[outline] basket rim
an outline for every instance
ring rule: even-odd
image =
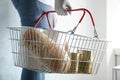
[[[109,42],[107,43],[111,42],[113,41],[111,41],[101,39],[99,39],[92,37],[87,36],[78,34],[71,34],[67,32],[63,31],[55,30],[51,30],[53,31],[61,33],[64,33],[70,35],[79,36],[88,38],[98,41]],[[34,28],[39,29],[44,31],[45,30],[52,31],[49,29],[40,28],[28,26],[19,26],[17,27],[7,27],[7,29],[12,30],[18,30],[19,32],[18,28],[22,28],[21,29],[23,28],[28,29],[26,28],[31,28],[36,29]]]

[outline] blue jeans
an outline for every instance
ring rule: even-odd
[[[52,10],[52,7],[48,5],[42,3],[36,0],[12,0],[13,3],[19,14],[21,20],[21,24],[22,26],[26,26],[33,27],[36,21],[41,14],[49,10]],[[21,79],[22,80],[45,80],[45,74],[41,72],[41,73],[29,70],[23,68],[22,70]],[[37,27],[47,29],[49,29],[49,26],[46,18],[44,17],[38,25]],[[53,15],[51,14],[50,13],[49,18],[52,25],[53,25]]]
[[[40,2],[41,1],[33,0],[12,0],[13,3],[19,14],[21,21],[21,25],[24,26],[29,26],[33,27],[36,21],[41,14],[47,11],[52,10],[54,9],[50,6]],[[46,17],[44,16],[42,20],[40,22],[37,27],[41,28],[45,28],[46,30],[46,28],[49,29],[49,27]],[[53,18],[53,14],[49,14],[49,17],[51,25],[53,25],[53,21],[54,23]]]

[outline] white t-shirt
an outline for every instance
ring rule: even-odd
[[[37,0],[43,3],[51,6],[54,7],[54,1],[56,0]]]

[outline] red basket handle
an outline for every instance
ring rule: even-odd
[[[74,32],[77,27],[79,24],[80,23],[81,23],[86,13],[86,11],[89,15],[91,19],[92,24],[94,28],[94,37],[98,38],[97,32],[96,32],[94,20],[91,13],[90,12],[90,11],[84,8],[79,8],[77,9],[67,10],[68,12],[77,11],[83,11],[83,14],[79,21],[77,26],[74,28],[72,32]],[[55,13],[57,11],[48,11],[46,12],[45,12],[41,15],[40,16],[37,21],[36,21],[34,26],[37,27],[37,26],[43,17],[46,16],[50,29],[52,30],[52,25],[51,27],[50,21],[48,17],[48,14],[51,13]]]

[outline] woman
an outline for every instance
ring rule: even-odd
[[[33,27],[36,21],[41,14],[47,11],[52,10],[53,10],[52,6],[50,5],[54,5],[54,2],[50,2],[54,0],[12,0],[13,3],[19,14],[21,21],[21,26],[29,26]],[[23,68],[22,70],[21,79],[22,80],[44,80],[45,78],[44,73],[41,72],[41,73],[29,70]],[[66,0],[55,0],[55,9],[58,15],[65,15],[69,14],[67,13],[67,9],[71,9],[69,2]],[[49,29],[49,26],[47,22],[47,19],[44,17],[38,25],[37,27],[47,29]],[[54,21],[53,15],[51,15],[53,14],[49,15],[49,20],[50,18],[51,25],[53,25]]]

